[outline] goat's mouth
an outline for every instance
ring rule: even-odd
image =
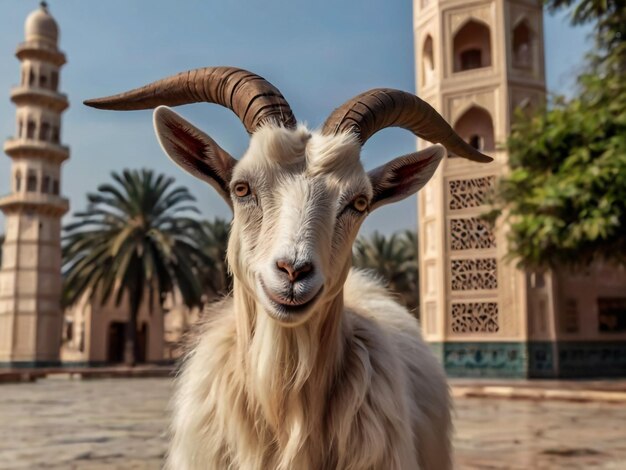
[[[259,277],[259,282],[267,299],[275,311],[280,314],[281,317],[301,314],[307,311],[318,299],[321,296],[324,286],[322,285],[313,296],[301,296],[298,298],[286,298],[278,295],[268,288],[263,281],[263,279]]]

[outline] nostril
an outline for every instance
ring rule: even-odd
[[[297,276],[296,271],[293,267],[293,265],[287,261],[285,260],[277,260],[276,265],[277,269],[287,276],[291,282],[294,282]]]
[[[313,269],[313,265],[310,263],[307,263],[300,265],[296,271],[296,279],[301,280],[307,277],[312,273]]]
[[[288,261],[284,260],[277,260],[276,265],[277,269],[287,276],[290,282],[294,283],[298,280],[301,280],[307,277],[312,273],[313,269],[312,263],[306,263],[300,264],[296,267],[294,267],[294,264]]]

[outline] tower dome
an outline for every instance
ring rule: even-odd
[[[41,2],[40,7],[28,16],[25,23],[25,31],[26,41],[39,41],[43,40],[52,43],[56,45],[58,38],[58,27],[56,22],[53,17],[49,14],[46,2]]]

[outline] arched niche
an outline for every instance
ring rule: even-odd
[[[42,193],[47,193],[51,192],[50,184],[51,180],[49,175],[44,174],[42,179],[41,190]]]
[[[533,33],[526,19],[524,19],[517,24],[513,31],[512,37],[513,67],[521,69],[532,69],[533,65]]]
[[[60,141],[60,130],[58,126],[58,125],[52,127],[51,137],[51,141],[56,144],[58,144]]]
[[[493,122],[491,116],[488,111],[481,107],[477,106],[472,106],[457,120],[454,126],[454,130],[467,142],[479,150],[484,151],[491,151],[495,149],[495,143]]]
[[[433,43],[432,37],[429,34],[424,41],[422,49],[422,83],[425,85],[431,84],[433,82],[435,70],[434,56]]]
[[[26,191],[31,192],[36,192],[38,187],[38,183],[37,176],[36,172],[33,170],[28,170],[27,174],[26,185]]]
[[[33,139],[35,138],[36,124],[34,120],[30,118],[27,121],[26,134],[26,138],[29,139]]]
[[[15,192],[20,192],[22,188],[22,174],[20,170],[18,170],[20,169],[16,170],[14,177],[15,177]]]
[[[50,136],[49,137],[50,131],[50,125],[47,121],[43,121],[40,123],[39,132],[39,140],[44,141],[48,141]]]
[[[453,59],[454,57],[453,71],[458,72],[491,66],[491,37],[489,27],[485,24],[472,19],[467,22],[454,36],[453,43]]]

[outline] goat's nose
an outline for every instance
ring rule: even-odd
[[[276,262],[276,267],[282,274],[287,276],[290,282],[293,283],[298,280],[302,280],[310,275],[313,271],[313,267],[312,263],[304,262],[306,263],[298,263],[297,265],[287,260],[281,259]]]

